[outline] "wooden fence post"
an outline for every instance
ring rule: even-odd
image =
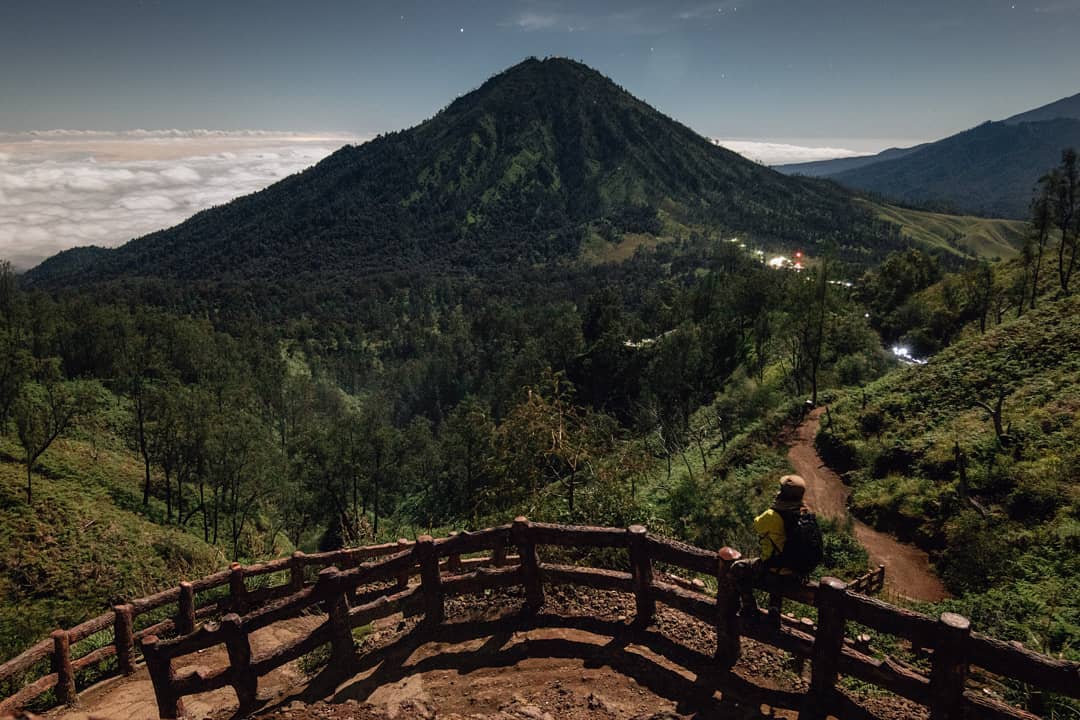
[[[397,590],[404,590],[408,588],[411,571],[411,566],[403,569],[399,574],[397,580]],[[397,541],[398,551],[401,552],[409,549],[411,543],[405,538],[399,538]]]
[[[290,590],[294,593],[298,592],[303,589],[304,585],[305,565],[304,559],[305,555],[302,551],[294,551],[291,556],[289,565],[290,569]]]
[[[135,672],[134,655],[134,634],[133,630],[134,610],[133,606],[128,604],[114,606],[114,643],[116,651],[118,669],[122,675],[130,675]]]
[[[502,567],[506,564],[507,550],[506,537],[501,531],[493,537],[492,547],[491,562],[492,566],[498,568]]]
[[[721,667],[726,670],[734,666],[738,661],[741,651],[740,632],[738,615],[740,600],[738,580],[732,572],[732,565],[741,558],[741,554],[733,548],[725,547],[718,552],[717,571],[717,596],[715,625],[717,640],[715,658]]]
[[[450,573],[455,573],[460,571],[461,567],[461,557],[459,553],[453,553],[448,556],[447,563],[447,571]],[[447,535],[451,539],[456,538],[460,533],[457,531],[452,531]]]
[[[544,604],[544,596],[536,547],[530,531],[530,523],[526,517],[519,516],[513,521],[512,534],[520,556],[522,579],[526,597],[524,613],[530,615],[538,613]]]
[[[317,586],[320,593],[326,595],[325,606],[329,617],[331,652],[331,665],[342,666],[351,662],[355,652],[355,647],[349,617],[348,592],[341,586],[340,577],[341,573],[338,568],[332,566],[321,570],[318,574]]]
[[[833,705],[840,656],[843,648],[845,625],[845,607],[847,588],[845,583],[835,578],[827,577],[821,579],[817,592],[817,605],[819,613],[818,626],[812,649],[811,684],[807,694],[806,704],[799,717],[804,720],[824,720]]]
[[[187,581],[182,581],[179,585],[179,589],[178,612],[176,624],[176,630],[178,635],[186,635],[194,632],[196,619],[196,610],[194,588],[192,583]]]
[[[652,592],[653,574],[653,569],[646,542],[647,530],[644,526],[635,524],[628,528],[628,545],[636,607],[635,625],[645,627],[652,623],[655,615],[656,603]]]
[[[53,669],[58,675],[55,690],[59,703],[73,707],[77,702],[77,695],[74,674],[70,654],[70,637],[67,630],[55,630],[51,635],[53,641],[52,664]]]
[[[813,637],[815,628],[814,623],[810,618],[802,617],[799,620],[799,630],[807,635]],[[805,670],[805,666],[806,656],[802,654],[797,654],[794,658],[794,669],[795,673],[802,677]]]
[[[244,614],[246,611],[247,599],[247,593],[242,566],[237,562],[232,562],[230,566],[229,586],[230,590],[230,609],[237,614]]]
[[[444,602],[438,558],[432,535],[421,535],[417,539],[414,551],[420,567],[421,585],[425,615],[423,623],[428,626],[433,626],[442,622],[444,618]]]
[[[171,658],[163,657],[158,647],[159,638],[153,634],[142,638],[140,643],[142,652],[152,681],[159,715],[164,720],[175,720],[180,717],[183,712],[183,707],[179,696],[175,691],[173,684],[175,677]]]
[[[970,621],[961,615],[945,612],[940,615],[933,656],[931,672],[930,696],[931,700],[930,713],[931,720],[957,720],[963,716],[963,696],[968,670],[968,640],[970,636]]]
[[[251,645],[247,634],[241,626],[240,615],[230,612],[221,619],[221,627],[225,632],[225,642],[231,669],[231,683],[237,696],[241,713],[253,708],[257,703],[257,693],[258,677],[251,669]]]

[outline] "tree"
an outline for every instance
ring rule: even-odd
[[[442,426],[440,436],[444,465],[440,486],[442,505],[431,509],[443,518],[458,514],[477,520],[480,496],[494,480],[493,463],[495,426],[489,409],[475,397],[470,396],[454,408]]]
[[[499,449],[505,485],[496,488],[504,501],[492,505],[505,506],[511,504],[504,500],[523,499],[536,503],[548,489],[565,491],[566,514],[573,520],[576,516],[576,499],[580,488],[598,477],[598,464],[602,456],[613,447],[617,425],[610,416],[576,406],[573,401],[574,389],[562,374],[547,371],[538,385],[526,389],[526,398],[513,409],[498,430]]]
[[[1080,170],[1075,149],[1070,148],[1063,151],[1061,166],[1050,174],[1049,182],[1052,194],[1054,211],[1053,216],[1055,225],[1060,235],[1058,250],[1058,266],[1059,282],[1062,293],[1067,296],[1070,292],[1070,281],[1075,268],[1080,220],[1077,215],[1077,203],[1080,197]]]
[[[1038,196],[1032,201],[1032,211],[1031,230],[1027,237],[1022,250],[1025,278],[1030,274],[1030,307],[1035,310],[1037,299],[1044,252],[1049,240],[1053,226],[1051,189],[1052,185],[1049,175],[1044,177],[1039,181],[1040,188]],[[1023,297],[1021,294],[1018,315],[1023,313]]]
[[[12,406],[28,374],[32,364],[32,356],[28,347],[25,325],[25,307],[18,289],[16,277],[9,261],[0,261],[0,431],[4,430],[11,414]]]
[[[789,371],[797,393],[802,394],[805,382],[809,384],[811,403],[817,404],[820,372],[822,365],[832,298],[828,288],[829,262],[823,258],[818,268],[807,275],[791,273],[786,284],[788,326],[786,336],[787,352],[790,365]]]
[[[160,348],[160,337],[164,320],[152,312],[142,311],[134,318],[124,318],[118,333],[118,372],[121,388],[132,401],[132,439],[134,447],[140,454],[144,465],[143,505],[148,506],[151,488],[151,466],[152,462],[149,431],[154,411],[152,385],[165,374],[165,365]]]
[[[26,496],[28,504],[32,503],[32,470],[35,463],[60,435],[70,428],[81,415],[92,412],[102,391],[100,384],[95,381],[65,381],[60,378],[59,362],[54,358],[40,363],[38,380],[26,382],[22,385],[13,405],[13,412],[19,440],[24,452],[26,472]]]
[[[803,341],[806,346],[806,354],[809,360],[808,367],[811,386],[811,403],[816,407],[818,400],[818,382],[825,339],[828,293],[828,272],[829,268],[827,258],[823,258],[815,281],[814,305],[813,309],[814,313],[809,319]]]
[[[271,485],[271,479],[278,470],[278,464],[272,461],[271,448],[275,446],[249,404],[234,400],[211,416],[207,444],[208,469],[213,489],[213,536],[216,543],[221,523],[225,524],[234,561],[240,557],[240,541],[247,523],[255,516]]]
[[[980,333],[985,333],[987,325],[987,317],[992,304],[994,289],[994,275],[993,270],[987,261],[982,260],[963,276],[967,299],[966,310],[969,316],[978,318]]]

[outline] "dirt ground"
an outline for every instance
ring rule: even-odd
[[[654,624],[646,628],[633,627],[634,601],[632,594],[549,587],[544,612],[531,620],[522,619],[520,592],[492,593],[483,598],[448,599],[446,623],[431,629],[397,616],[380,621],[362,641],[353,662],[344,667],[327,667],[314,677],[306,677],[294,662],[259,680],[259,717],[284,719],[385,720],[420,718],[457,720],[671,720],[691,718],[795,718],[807,687],[806,674],[787,653],[744,639],[742,658],[732,672],[720,672],[711,659],[716,639],[712,627],[661,605]],[[132,677],[102,684],[82,695],[80,708],[54,711],[47,717],[86,720],[157,718],[153,690],[144,668]],[[892,699],[871,696],[846,700],[845,716],[860,718],[923,718],[920,708]],[[230,688],[184,699],[187,717],[223,720],[237,717],[237,699]],[[252,635],[256,655],[309,631],[325,619],[314,615],[279,623]],[[197,656],[197,661],[178,668],[217,668],[228,663],[224,649],[213,648]]]
[[[927,554],[917,547],[899,542],[891,536],[877,531],[854,518],[853,529],[856,537],[867,551],[872,565],[884,564],[886,568],[886,586],[892,593],[919,601],[937,601],[949,597],[944,586],[933,570]],[[848,516],[847,501],[850,491],[837,474],[824,465],[813,444],[825,408],[817,408],[811,412],[807,419],[796,431],[790,441],[788,458],[797,473],[807,481],[807,503],[820,517],[842,519]]]
[[[474,603],[454,601],[448,604],[448,622],[433,632],[399,627],[384,637],[371,637],[356,666],[340,674],[330,670],[264,709],[260,717],[284,719],[381,720],[437,717],[446,720],[670,720],[690,718],[795,718],[808,682],[787,653],[743,639],[743,657],[732,673],[720,672],[712,661],[715,637],[710,626],[660,605],[655,624],[646,629],[634,628],[627,620],[633,616],[633,597],[618,593],[556,588],[549,592],[546,613],[523,625],[517,614],[521,601],[513,594],[487,598],[483,610]],[[846,701],[851,717],[916,718],[924,715],[918,707],[879,698]]]

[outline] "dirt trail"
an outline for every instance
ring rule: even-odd
[[[937,601],[949,597],[942,583],[933,571],[926,553],[914,546],[901,543],[889,535],[877,531],[853,518],[854,534],[867,551],[872,565],[884,564],[886,568],[886,586],[894,593],[914,600]],[[813,444],[825,408],[816,408],[797,430],[789,447],[788,457],[797,474],[807,481],[807,503],[820,517],[841,519],[847,516],[847,501],[850,491],[837,474],[824,465]]]

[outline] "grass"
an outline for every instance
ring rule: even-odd
[[[1027,223],[1015,220],[993,219],[971,216],[955,215],[910,209],[884,204],[871,204],[878,218],[891,222],[901,227],[903,233],[920,244],[962,257],[972,255],[976,257],[990,259],[996,258],[1007,259],[1017,255],[1027,229]]]
[[[590,235],[588,240],[583,243],[581,253],[583,262],[589,265],[594,265],[606,263],[620,263],[632,257],[639,247],[653,248],[663,242],[670,241],[669,237],[658,237],[646,234],[624,233],[618,243],[611,243],[594,234]]]
[[[8,438],[0,438],[0,545],[6,549],[0,559],[0,658],[10,658],[58,627],[69,627],[106,611],[120,599],[137,598],[176,583],[184,577],[199,577],[225,564],[221,553],[188,531],[155,523],[164,519],[163,508],[153,504],[145,514],[141,510],[140,468],[134,457],[122,451],[75,440],[59,440],[42,457],[34,477],[34,503],[25,503],[25,468],[18,459],[20,449]]]

